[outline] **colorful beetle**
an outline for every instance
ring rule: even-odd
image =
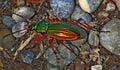
[[[50,24],[49,23],[45,21],[42,21],[37,24],[32,24],[28,27],[32,30],[36,30],[34,31],[41,33],[46,33],[47,35],[47,36],[60,40],[74,40],[79,38],[80,36],[80,34],[78,30],[74,28],[67,24],[58,23]]]
[[[49,42],[50,46],[48,47],[52,48],[52,49],[56,56],[57,57],[56,53],[57,55],[57,53],[53,47],[52,42],[53,44],[53,39],[54,39],[56,39],[60,42],[59,43],[63,44],[66,48],[70,50],[70,52],[72,52],[75,56],[79,56],[74,52],[74,50],[64,44],[63,41],[67,40],[68,41],[75,40],[80,38],[80,32],[76,29],[74,28],[70,25],[68,25],[73,23],[73,21],[69,21],[68,23],[70,24],[64,23],[54,23],[50,24],[49,22],[45,21],[41,21],[41,22],[29,25],[28,29],[33,30],[39,33],[42,33],[44,35],[39,36],[34,39],[34,45],[36,45],[37,41],[43,39],[45,37],[44,34],[49,37],[51,38],[53,38],[49,40]],[[87,29],[88,30],[89,30],[87,25],[83,24],[82,24],[78,22],[78,25],[82,26],[82,27]]]
[[[29,25],[28,29],[33,30],[39,33],[41,33],[47,35],[47,36],[53,38],[49,40],[49,41],[50,46],[48,47],[51,47],[56,56],[56,54],[57,54],[53,47],[52,43],[53,41],[53,39],[58,39],[56,40],[62,41],[59,43],[61,43],[67,48],[77,56],[77,54],[75,54],[73,50],[70,48],[66,46],[65,46],[66,45],[62,43],[63,40],[74,40],[80,38],[80,34],[78,30],[72,27],[68,24],[59,23],[49,24],[49,23],[45,21],[41,21],[41,22]],[[41,36],[39,36],[34,39],[34,47],[36,45],[37,41],[42,39],[46,36],[43,35]]]
[[[25,30],[29,30],[27,31],[31,30],[30,31],[32,30],[38,32],[36,33],[41,33],[41,35],[36,37],[35,39],[34,37],[34,42],[33,46],[37,46],[36,45],[38,41],[38,40],[42,40],[42,39],[46,37],[44,36],[47,36],[51,38],[49,41],[50,46],[48,47],[52,48],[52,49],[56,56],[57,57],[55,49],[54,49],[52,44],[54,39],[57,39],[59,43],[63,44],[64,46],[77,56],[78,56],[74,51],[74,50],[64,44],[63,41],[65,40],[69,41],[79,39],[80,37],[80,32],[76,29],[71,26],[71,24],[75,21],[76,23],[83,28],[88,31],[90,30],[89,26],[85,24],[82,24],[79,22],[74,20],[74,21],[70,20],[68,23],[69,24],[60,22],[59,21],[55,23],[51,23],[50,24],[51,20],[41,21],[38,23],[31,24],[31,21],[27,19],[26,19],[23,17],[17,14],[15,14],[25,19],[26,21],[27,23],[28,21],[28,28],[22,29]],[[21,29],[20,31],[22,31]],[[17,32],[19,32],[18,30]],[[15,31],[14,33],[16,33]]]

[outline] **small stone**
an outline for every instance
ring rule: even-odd
[[[90,45],[97,46],[99,45],[99,33],[100,32],[96,31],[91,30],[89,34],[88,41]]]
[[[27,28],[27,23],[25,22],[20,22],[16,24],[12,27],[13,36],[15,36],[13,37],[19,38],[23,36],[23,35],[28,31],[23,29]],[[15,34],[15,32],[16,32],[16,33]]]
[[[21,52],[21,57],[24,62],[29,64],[33,61],[34,55],[32,51],[30,50],[25,50]]]
[[[49,63],[47,63],[47,70],[62,70],[63,68],[63,66],[55,66]]]
[[[71,16],[71,19],[77,20],[81,22],[87,22],[87,23],[91,21],[92,21],[92,19],[91,15],[83,11],[82,10],[79,6],[76,6]]]
[[[112,3],[107,3],[106,10],[107,11],[114,11],[115,9],[115,5]]]
[[[12,17],[16,22],[22,22],[26,20],[24,18],[28,19],[34,16],[35,13],[35,10],[32,8],[31,7],[23,6],[22,7],[19,7],[13,10],[13,11],[15,14],[12,14]],[[18,15],[20,15],[19,17]],[[18,14],[18,15],[15,15]],[[22,17],[21,17],[22,16]]]
[[[119,64],[114,64],[111,66],[111,70],[119,70],[120,66]]]
[[[66,18],[70,17],[70,16],[72,13],[74,9],[75,4],[74,0],[50,0],[50,5],[52,9],[56,16],[62,18]]]
[[[4,0],[4,5],[9,5],[10,1],[11,0]]]
[[[120,55],[120,19],[114,19],[110,21],[105,24],[101,30],[99,37],[100,35],[100,42],[102,45],[104,47],[111,52],[117,55]]]
[[[3,15],[2,18],[2,23],[7,26],[10,27],[11,27],[16,23],[14,19],[13,18],[9,16]]]
[[[102,65],[95,65],[91,67],[91,70],[102,70]]]
[[[49,63],[55,66],[61,66],[59,67],[70,64],[75,58],[76,60],[77,55],[79,55],[79,51],[78,48],[75,48],[77,47],[71,44],[66,42],[65,45],[72,49],[74,52],[71,51],[63,45],[61,44],[55,47],[54,45],[54,49],[57,53],[56,56],[53,50],[52,49],[52,48],[47,49],[45,53],[45,57],[48,63]]]
[[[101,3],[103,1],[101,0],[78,0],[80,7],[86,12],[91,13],[95,11],[96,9],[97,11],[97,9]]]
[[[13,48],[13,46],[15,43],[16,42],[14,37],[11,35],[13,34],[9,35],[8,34],[12,33],[11,32],[10,29],[2,29],[3,28],[7,28],[5,25],[1,24],[0,23],[1,30],[0,28],[0,46],[4,47],[5,49],[9,49]],[[7,34],[9,36],[6,36]]]

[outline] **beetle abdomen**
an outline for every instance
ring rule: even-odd
[[[54,38],[61,40],[74,40],[79,38],[80,36],[80,34],[78,30],[74,28],[67,24],[55,23],[57,24],[49,24],[48,27],[47,35]]]

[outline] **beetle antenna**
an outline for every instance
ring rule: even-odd
[[[29,31],[30,29],[31,28],[27,28],[17,31],[11,33],[4,36],[1,40],[2,40],[6,37],[8,37],[8,36],[18,32],[26,30]],[[5,27],[5,29],[6,29],[6,28]]]
[[[5,29],[11,29],[9,28],[0,28],[0,30]]]
[[[14,13],[12,14],[14,14],[18,16],[19,16],[25,20],[28,24],[28,25],[32,22],[30,20],[18,14]]]

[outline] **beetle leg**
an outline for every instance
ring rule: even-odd
[[[54,23],[61,22],[61,19],[58,18],[54,19],[47,18],[46,21],[50,23]]]
[[[67,24],[68,23],[70,25],[75,24],[73,23],[77,23],[79,26],[87,31],[90,31],[91,27],[90,29],[90,26],[84,23],[80,23],[79,21],[73,20],[68,20]]]
[[[79,55],[75,53],[73,49],[64,44],[62,40],[58,40],[58,42],[65,46],[65,47],[77,57],[78,57],[79,61],[80,59],[85,65],[86,63],[87,62],[83,61],[82,60],[79,56]]]
[[[75,22],[72,20],[70,20],[66,22],[70,25],[71,25]]]
[[[52,48],[53,46],[53,41],[54,39],[53,38],[49,40],[49,41],[50,46],[48,47]]]
[[[42,39],[46,36],[41,35],[43,36],[36,36],[38,37],[34,38],[34,42],[33,46],[37,46],[36,45],[39,39],[40,41]]]
[[[54,50],[56,49],[52,47],[52,50],[56,57],[58,64],[60,59],[61,58],[58,58],[57,54],[58,54],[56,50]]]
[[[53,42],[54,38],[51,38],[49,41],[50,46],[49,46],[52,50],[56,57],[58,63],[59,63],[59,59],[60,60],[57,55],[57,52],[53,46]]]
[[[58,40],[58,42],[65,46],[66,48],[76,56],[78,56],[74,51],[73,49],[64,44],[62,40]]]
[[[32,22],[28,19],[18,14],[14,13],[12,13],[24,19],[27,23],[29,26],[31,23]]]
[[[81,27],[87,31],[90,31],[91,30],[90,26],[84,23],[82,23],[78,22],[77,24]]]

